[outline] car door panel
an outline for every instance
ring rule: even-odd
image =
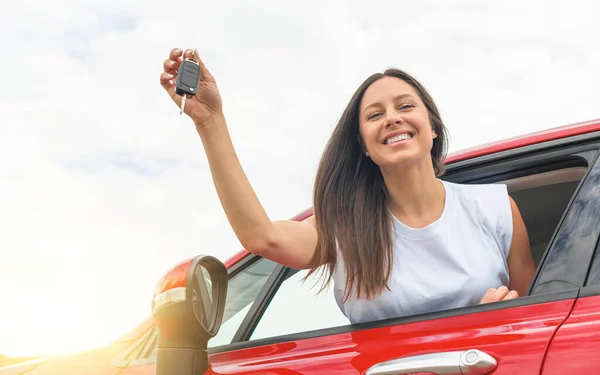
[[[226,351],[209,355],[210,367],[206,374],[324,374],[363,374],[372,366],[390,360],[424,354],[477,349],[494,357],[498,361],[496,375],[521,373],[526,374],[539,374],[546,349],[558,326],[566,319],[574,304],[577,290],[556,293],[553,301],[524,305],[527,299],[541,299],[549,296],[524,297],[517,302],[522,305],[497,309],[503,304],[507,306],[516,305],[514,300],[487,306],[471,307],[445,312],[446,315],[489,308],[491,310],[438,318],[436,313],[428,319],[411,322],[409,317],[406,323],[354,330],[332,334],[323,334],[326,330],[315,333],[316,337],[304,338],[292,334],[287,338],[277,338],[245,343],[237,350],[234,345]]]
[[[600,352],[600,294],[600,290],[598,286],[582,288],[582,296],[577,300],[569,317],[557,332],[549,347],[543,370],[542,375],[574,374],[581,375],[595,375],[600,373],[600,364],[597,359]]]

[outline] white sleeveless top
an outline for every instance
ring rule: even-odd
[[[371,299],[357,299],[353,293],[346,302],[342,303],[346,279],[342,256],[338,255],[338,263],[333,274],[334,294],[339,307],[352,324],[363,322],[432,312],[478,304],[488,289],[510,285],[507,260],[512,240],[513,225],[511,208],[506,186],[501,184],[465,185],[442,181],[446,193],[445,206],[442,214],[438,220],[423,228],[416,229],[406,226],[394,217],[394,261],[389,283],[390,290],[384,289],[382,293]]]

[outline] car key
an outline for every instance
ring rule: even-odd
[[[182,96],[182,99],[180,109],[180,114],[182,114],[184,110],[187,95],[194,96],[197,91],[200,78],[200,67],[198,62],[193,58],[186,58],[180,65],[176,82],[176,94]],[[198,57],[198,53],[196,49],[195,52]]]

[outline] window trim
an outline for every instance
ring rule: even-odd
[[[586,296],[600,295],[600,284],[593,284],[589,285],[589,279],[592,271],[596,262],[600,262],[600,235],[597,241],[595,249],[591,259],[589,267],[586,275],[584,287],[582,289],[582,293],[585,293],[585,297]],[[597,162],[600,163],[600,160]]]
[[[514,157],[520,157],[529,154],[537,154],[549,151],[571,150],[580,146],[584,146],[595,145],[600,139],[600,131],[598,131],[579,135],[550,141],[531,145],[489,154],[474,158],[467,159],[451,163],[447,167],[448,171],[452,170],[454,174],[463,169],[470,169],[476,165],[481,165],[490,163],[494,163]]]
[[[246,313],[236,330],[232,338],[230,343],[217,346],[219,347],[226,346],[238,341],[240,336],[243,335],[244,330],[247,326],[247,323],[251,314],[259,309],[260,303],[264,298],[267,289],[270,285],[274,285],[275,277],[282,265],[275,262],[269,261],[275,265],[273,269],[267,278],[267,279],[250,305],[250,309]],[[238,275],[248,270],[248,268],[252,266],[264,258],[252,253],[248,253],[246,256],[231,266],[228,270],[228,282]]]
[[[579,299],[584,298],[595,297],[599,295],[600,295],[600,284],[596,284],[598,285],[594,285],[586,286],[580,289]]]
[[[248,312],[245,316],[232,339],[232,343],[243,342],[248,340],[261,317],[264,313],[281,284],[287,271],[287,267],[280,264],[277,264],[257,296]]]

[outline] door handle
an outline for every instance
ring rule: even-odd
[[[442,375],[481,375],[488,374],[497,367],[497,362],[494,357],[486,353],[476,349],[471,349],[464,351],[442,352],[413,356],[396,359],[376,364],[371,367],[367,370],[366,375],[397,375],[417,373],[421,372]]]

